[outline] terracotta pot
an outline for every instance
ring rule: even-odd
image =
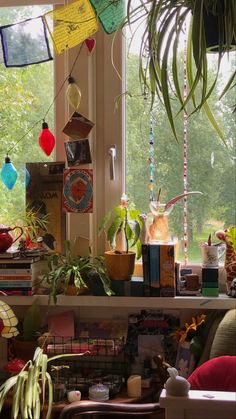
[[[79,293],[77,293],[77,289],[75,285],[73,284],[69,284],[66,291],[66,295],[74,296],[78,295],[82,295],[88,292],[88,288],[87,288],[83,286],[82,285],[79,291]]]
[[[131,252],[125,253],[126,252],[118,253],[117,253],[113,251],[109,251],[105,252],[105,263],[108,274],[111,280],[129,280],[131,277],[134,271],[135,261],[135,252]]]

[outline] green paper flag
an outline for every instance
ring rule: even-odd
[[[94,8],[97,15],[106,33],[110,34],[114,32],[118,29],[122,22],[124,18],[125,14],[125,0],[89,0]]]

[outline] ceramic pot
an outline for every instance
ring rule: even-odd
[[[17,226],[13,227],[13,228],[5,226],[6,225],[1,224],[0,227],[0,252],[4,252],[11,247],[11,246],[16,240],[20,238],[23,233],[23,229],[21,227]],[[15,229],[19,229],[20,232],[18,236],[14,239],[13,238],[9,232],[15,230]]]
[[[127,252],[129,253],[121,252],[108,251],[106,252],[105,253],[105,263],[108,274],[111,280],[130,280],[132,275],[134,271],[135,261],[135,252]]]

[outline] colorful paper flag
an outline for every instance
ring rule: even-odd
[[[120,26],[125,16],[125,0],[90,0],[103,27],[106,33],[110,34],[116,31]]]
[[[44,18],[53,41],[56,53],[59,54],[79,44],[99,30],[95,13],[89,1],[90,0],[78,0],[68,5],[58,8],[45,14]]]

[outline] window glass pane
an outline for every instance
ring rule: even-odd
[[[0,118],[1,140],[0,146],[1,164],[2,167],[7,151],[18,173],[18,177],[13,189],[9,191],[0,179],[0,198],[1,202],[0,215],[0,223],[11,225],[19,219],[25,208],[25,173],[24,168],[26,162],[50,161],[53,160],[53,153],[48,158],[38,145],[38,137],[41,130],[42,119],[53,101],[54,93],[54,76],[53,61],[46,62],[41,64],[32,65],[20,68],[6,68],[0,58]],[[16,7],[4,7],[0,8],[0,26],[24,21],[26,19],[40,16],[52,8],[51,4],[42,6]],[[54,127],[54,107],[52,106],[46,118],[50,129],[53,133]],[[34,27],[32,24],[32,33],[34,33]]]
[[[229,54],[229,59],[222,67],[219,83],[209,102],[215,116],[225,135],[227,148],[215,133],[203,112],[196,114],[188,119],[188,191],[202,191],[204,196],[193,196],[188,198],[188,221],[189,261],[201,261],[200,244],[206,241],[210,233],[214,238],[214,232],[220,228],[235,224],[235,208],[236,198],[235,175],[236,146],[235,137],[235,120],[231,110],[235,102],[235,89],[231,90],[226,98],[220,103],[217,99],[221,90],[227,79],[226,73],[235,68],[235,54]],[[150,105],[140,95],[140,87],[138,71],[139,65],[139,46],[142,27],[136,33],[130,48],[129,43],[129,32],[127,36],[127,47],[126,68],[127,84],[126,89],[131,95],[126,95],[126,190],[130,198],[142,212],[149,212],[149,184],[150,174],[149,157]],[[165,203],[176,195],[183,193],[183,114],[177,120],[177,130],[179,139],[179,145],[175,140],[169,126],[165,111],[161,104],[156,101],[153,114],[154,148],[154,173],[155,195],[157,195],[158,189],[161,188],[161,202]],[[170,217],[170,229],[173,236],[178,237],[180,244],[180,257],[183,261],[183,201],[179,201],[174,207]],[[213,54],[210,58],[210,66],[209,71],[213,78],[213,71],[217,64]],[[179,68],[183,68],[183,58],[180,58]],[[176,115],[179,109],[176,104]]]

